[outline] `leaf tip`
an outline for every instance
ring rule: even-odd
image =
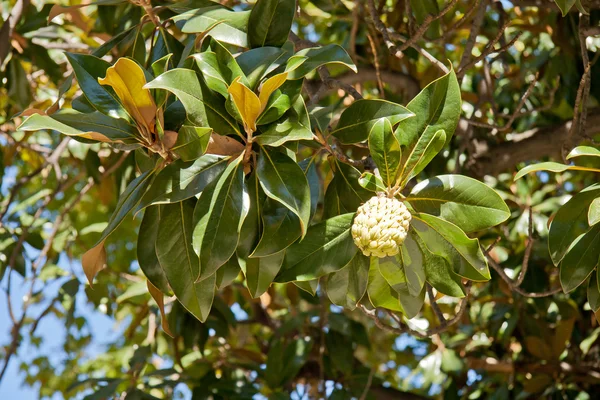
[[[97,273],[107,265],[107,257],[106,250],[104,246],[104,240],[94,246],[90,250],[86,251],[82,257],[82,266],[87,279],[91,287],[93,287],[93,280]]]
[[[165,333],[173,339],[175,337],[171,331],[169,326],[164,307],[164,294],[147,279],[147,287],[150,294],[157,304],[161,315],[161,321],[162,327]]]

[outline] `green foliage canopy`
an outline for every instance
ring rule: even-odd
[[[593,1],[477,1],[326,1],[260,0],[253,2],[194,0],[166,2],[104,0],[89,4],[44,4],[20,0],[10,6],[0,33],[3,112],[0,219],[0,281],[6,288],[13,328],[3,356],[1,382],[10,361],[18,357],[22,337],[39,346],[38,322],[52,314],[69,328],[64,350],[69,356],[60,375],[46,354],[21,364],[28,383],[41,382],[40,396],[88,397],[171,398],[183,382],[197,398],[251,398],[259,394],[272,398],[417,398],[434,395],[450,398],[526,397],[591,398],[600,387],[596,320],[589,316],[600,311],[600,199],[597,139],[600,119],[594,112],[598,86],[594,79],[598,5]],[[395,257],[367,257],[354,245],[351,228],[357,207],[378,194],[402,200],[412,215],[409,232]],[[124,337],[109,345],[104,356],[89,360],[80,358],[93,336],[74,304],[78,295],[126,327]],[[10,300],[17,279],[31,288],[18,314]],[[79,260],[89,284],[65,267],[64,259]],[[557,155],[584,141],[561,160]],[[583,67],[567,62],[577,56]]]

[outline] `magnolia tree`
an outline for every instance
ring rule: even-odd
[[[45,4],[19,0],[7,11],[0,35],[4,90],[3,175],[0,229],[0,272],[9,311],[1,384],[10,363],[20,359],[25,380],[45,397],[60,393],[67,398],[169,398],[191,392],[194,398],[419,398],[443,394],[444,398],[593,398],[600,388],[599,329],[593,315],[600,307],[600,186],[600,151],[595,146],[600,114],[594,114],[597,14],[595,1],[332,1],[259,0],[255,2],[192,0],[179,2],[103,0],[88,4]],[[98,358],[83,356],[91,339],[90,318],[76,309],[79,298],[120,322],[124,334]],[[36,328],[52,314],[66,323],[65,359],[56,365],[43,351],[43,334]],[[20,280],[29,290],[16,306],[15,285]],[[35,357],[23,353],[24,341],[37,348]],[[534,163],[549,156],[557,161]]]

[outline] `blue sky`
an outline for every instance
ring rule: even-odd
[[[31,400],[38,399],[37,388],[30,388],[22,384],[25,375],[19,371],[19,365],[41,355],[46,355],[57,360],[63,353],[62,346],[66,333],[63,323],[51,315],[43,318],[36,332],[41,335],[43,340],[41,345],[38,349],[25,341],[16,356],[12,358],[5,377],[0,383],[0,399],[9,398],[23,400]],[[83,316],[87,319],[90,329],[94,334],[94,340],[89,349],[89,357],[102,351],[104,347],[104,343],[97,340],[102,337],[107,343],[121,333],[113,329],[113,322],[110,318],[94,309],[87,302],[85,293],[82,285],[76,297],[78,314]],[[12,281],[13,305],[18,318],[20,314],[20,300],[26,294],[30,284],[23,281],[19,274],[13,273]],[[12,323],[9,317],[5,299],[0,300],[0,343],[3,345],[10,342],[10,331]],[[48,299],[54,298],[64,280],[60,280],[46,287],[44,291]],[[35,316],[39,315],[41,307],[30,307],[30,315]],[[83,275],[79,266],[75,266],[79,281],[83,283]],[[5,278],[1,288],[6,288]]]
[[[42,337],[42,344],[38,349],[27,342],[27,332],[24,341],[16,354],[11,360],[5,376],[0,383],[0,399],[7,399],[30,400],[38,399],[37,387],[31,388],[23,384],[24,373],[20,372],[20,364],[42,355],[47,355],[56,361],[62,354],[62,346],[66,333],[64,324],[51,314],[43,319],[35,332]],[[90,330],[95,333],[94,341],[89,348],[91,357],[103,350],[103,344],[98,342],[96,338],[104,338],[108,341],[121,333],[113,331],[113,320],[94,309],[87,302],[86,296],[82,285],[76,297],[77,305],[77,313],[87,319]],[[5,293],[7,281],[6,274],[0,285],[0,345],[4,346],[10,343],[12,322],[9,316]],[[12,278],[11,297],[16,318],[20,318],[23,295],[27,294],[29,287],[29,282],[24,280],[19,274],[13,273]],[[44,297],[48,300],[37,306],[33,306],[29,309],[28,316],[36,318],[41,313],[51,299],[55,298],[62,284],[72,277],[68,277],[58,280],[44,287]],[[14,184],[16,168],[7,167],[0,188],[0,197],[7,195],[8,189]],[[60,257],[58,264],[62,269],[75,271],[80,282],[84,282],[85,278],[80,265],[71,263],[64,255]],[[36,255],[34,249],[26,248],[32,257]],[[1,139],[0,145],[6,144]],[[4,365],[0,358],[0,366]],[[43,287],[40,282],[38,288]],[[30,328],[26,327],[23,332]]]

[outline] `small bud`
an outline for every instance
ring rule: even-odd
[[[399,253],[399,249],[406,238],[411,218],[411,214],[402,202],[394,198],[388,198],[381,194],[371,198],[358,208],[351,231],[353,239],[357,247],[367,256],[375,256],[380,257],[393,256]]]

